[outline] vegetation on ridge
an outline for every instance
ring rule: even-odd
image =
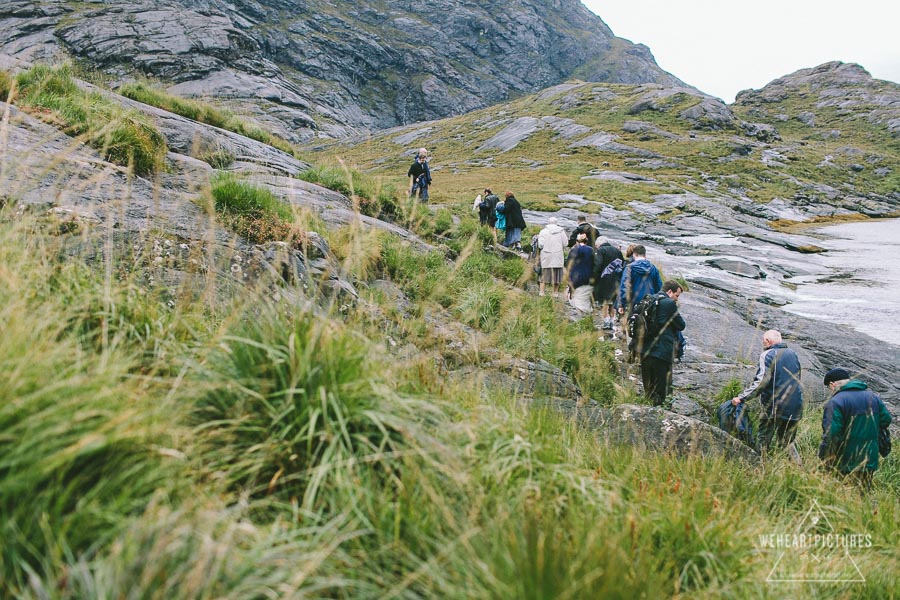
[[[196,121],[231,131],[271,146],[293,156],[294,150],[289,142],[258,126],[252,124],[246,119],[202,101],[175,96],[144,82],[126,83],[115,90],[117,93],[132,99]]]
[[[148,175],[161,169],[167,149],[165,139],[146,117],[136,111],[124,109],[98,92],[87,92],[77,84],[68,65],[56,67],[37,65],[12,77],[6,77],[6,82],[0,81],[0,92],[14,104],[42,119],[58,126],[68,134],[81,139],[99,151],[105,159],[116,164],[133,167],[135,174]]]
[[[214,176],[211,181],[211,192],[214,210],[224,225],[248,241],[259,244],[271,241],[287,241],[292,234],[293,215],[291,207],[267,189],[243,181],[233,174],[221,173]]]
[[[897,598],[900,469],[895,455],[882,464],[875,492],[867,497],[819,468],[814,456],[819,424],[809,417],[801,425],[799,448],[807,463],[799,469],[778,455],[757,468],[713,457],[680,457],[603,444],[591,431],[547,408],[524,406],[522,399],[492,383],[502,359],[545,360],[573,378],[585,394],[605,405],[639,401],[618,372],[612,344],[599,340],[590,321],[568,322],[558,302],[526,292],[530,272],[523,260],[490,250],[491,233],[478,225],[467,196],[462,206],[435,210],[400,200],[403,223],[435,246],[426,253],[394,236],[352,225],[322,233],[341,260],[340,273],[359,283],[360,301],[347,302],[311,281],[304,301],[284,302],[282,282],[265,279],[231,298],[217,295],[206,264],[166,271],[145,252],[159,240],[153,231],[120,247],[86,223],[76,237],[59,237],[45,214],[20,213],[12,201],[0,208],[0,431],[0,598],[424,597],[487,598],[781,597],[790,592],[825,598]],[[852,551],[865,583],[766,584],[777,560],[787,569],[811,569],[802,555],[765,550],[759,536],[793,533],[814,500],[831,516],[838,532],[870,535],[873,546]],[[215,210],[226,217],[268,218],[307,232],[310,216],[292,211],[274,196],[226,174],[212,181]],[[526,197],[538,175],[517,180]]]

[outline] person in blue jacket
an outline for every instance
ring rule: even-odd
[[[763,351],[759,357],[756,374],[751,384],[730,401],[735,406],[754,396],[759,396],[762,407],[756,443],[760,449],[768,450],[776,440],[778,445],[785,448],[795,440],[797,426],[803,414],[803,397],[801,383],[802,369],[798,355],[784,343],[780,332],[776,330],[768,330],[763,335]]]
[[[658,293],[664,287],[659,271],[656,266],[646,259],[646,248],[642,245],[637,245],[633,247],[634,261],[627,265],[624,270],[621,279],[619,295],[617,299],[617,309],[620,315],[625,315],[626,319],[630,316],[637,304],[646,296]]]
[[[589,241],[588,235],[580,232],[576,237],[576,245],[569,253],[567,261],[567,270],[569,303],[578,310],[588,313],[592,311],[592,296],[593,288],[591,281],[593,270],[594,254],[592,248],[588,245]]]
[[[866,489],[871,486],[872,478],[879,465],[879,434],[890,436],[888,429],[892,419],[883,402],[877,394],[868,389],[867,384],[857,379],[852,379],[849,371],[842,368],[835,368],[828,371],[824,378],[824,384],[833,395],[824,406],[822,426],[823,436],[819,451],[819,458],[842,474],[855,476]]]

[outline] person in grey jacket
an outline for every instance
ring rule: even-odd
[[[757,447],[768,450],[775,439],[780,447],[786,447],[794,441],[798,424],[803,412],[803,400],[801,382],[801,366],[798,355],[783,342],[781,333],[776,330],[767,330],[763,336],[763,351],[760,355],[755,376],[751,384],[730,401],[735,406],[754,396],[759,396],[762,408],[757,437]]]

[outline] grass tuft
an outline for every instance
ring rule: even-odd
[[[243,181],[231,174],[224,173],[215,175],[211,182],[211,191],[214,203],[214,210],[225,225],[242,237],[254,243],[263,243],[271,241],[283,241],[296,236],[292,226],[293,214],[290,206],[266,189]]]
[[[83,138],[85,142],[99,151],[105,159],[116,164],[131,167],[137,175],[151,175],[162,168],[167,150],[165,138],[145,117],[135,111],[127,110],[97,92],[87,92],[78,86],[68,65],[56,67],[37,65],[16,75],[17,96],[12,100],[23,109],[62,128],[67,134]]]
[[[178,97],[152,86],[146,82],[136,82],[123,85],[116,90],[119,94],[132,99],[196,121],[231,131],[271,146],[294,156],[294,150],[289,142],[236,115],[229,111],[221,109],[203,101]]]

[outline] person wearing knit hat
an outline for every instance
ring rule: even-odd
[[[826,373],[824,379],[824,384],[827,388],[831,383],[848,380],[851,378],[851,374],[847,369],[841,368],[833,368]]]
[[[822,425],[823,435],[819,450],[819,458],[827,465],[844,475],[852,477],[866,489],[871,488],[873,476],[879,465],[879,455],[886,456],[890,449],[890,434],[888,428],[892,419],[880,397],[868,388],[867,384],[858,379],[853,379],[849,370],[842,368],[833,368],[826,373],[823,382],[832,395],[824,407]]]

